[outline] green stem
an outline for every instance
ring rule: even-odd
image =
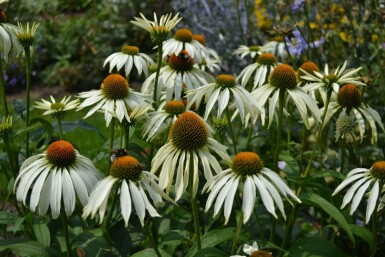
[[[110,125],[111,127],[110,131],[110,135],[109,150],[108,155],[110,155],[113,148],[114,142],[114,138],[115,130],[114,132],[115,124],[115,118],[112,118]],[[108,170],[111,165],[111,158],[108,158]]]
[[[13,172],[14,176],[16,177],[18,170],[18,162],[16,158],[15,160],[15,155],[13,150],[12,150],[10,146],[9,141],[8,135],[5,135],[3,138],[4,143],[8,158],[10,167],[12,172]]]
[[[313,158],[314,158],[315,152],[318,147],[318,145],[320,141],[324,125],[324,123],[328,109],[330,98],[331,98],[332,90],[329,90],[327,96],[324,108],[324,110],[322,118],[321,123],[318,129],[316,141],[311,154],[310,159],[308,163],[307,167],[303,176],[304,177],[308,176],[308,175]],[[297,195],[301,192],[302,186],[302,185],[298,188]]]
[[[197,247],[198,251],[201,250],[201,234],[200,230],[199,211],[196,196],[194,195],[193,186],[194,180],[193,155],[194,154],[190,153],[190,158],[189,177],[189,185],[188,183],[190,199],[192,207],[193,212],[194,226]]]
[[[58,126],[59,134],[60,139],[63,139],[63,133],[62,124],[61,117],[57,117]]]
[[[291,237],[294,225],[298,210],[298,204],[294,202],[294,206],[291,211],[287,223],[285,231],[284,240],[283,238],[282,247],[283,249],[287,249],[287,248],[291,241]]]
[[[230,123],[231,118],[230,113],[228,107],[226,107],[226,115],[228,122],[230,135],[232,139],[232,143],[234,152],[234,154],[237,154],[237,149],[235,135],[233,129],[232,125],[231,127],[231,121]]]
[[[129,142],[129,140],[130,126],[131,125],[127,124],[122,125],[124,126],[125,137],[123,138],[125,138],[124,147],[127,151],[128,150]]]
[[[4,110],[4,117],[7,117],[9,113],[8,110],[7,102],[6,97],[5,86],[3,70],[3,64],[2,66],[3,61],[4,60],[0,58],[0,93],[2,97],[3,104]]]
[[[158,44],[158,50],[157,67],[155,81],[154,85],[153,98],[153,106],[156,111],[157,108],[157,100],[158,96],[157,96],[159,76],[161,67],[162,65],[162,54],[163,43],[161,42],[159,43]]]
[[[251,124],[251,127],[250,127],[247,139],[246,147],[245,148],[246,150],[250,149],[250,144],[251,140],[254,130],[254,124]]]
[[[155,252],[158,257],[162,257],[161,253],[159,251],[156,243],[153,237],[150,229],[147,224],[147,222],[145,222],[143,227],[150,242]]]
[[[346,140],[344,137],[341,142],[340,157],[341,161],[340,168],[340,173],[345,174],[344,171],[345,162],[346,152]]]
[[[259,233],[262,240],[265,240],[265,235],[262,228],[258,214],[255,208],[254,209],[254,217],[255,215],[257,229]]]
[[[243,213],[241,210],[241,212],[238,219],[237,226],[233,241],[232,245],[231,254],[232,255],[234,255],[236,253],[238,240],[239,240],[240,232],[242,227],[243,221]]]
[[[286,40],[286,38],[284,38],[284,43],[285,49],[288,55],[290,60],[291,60],[291,61],[294,66],[295,62],[294,59],[290,53]]]
[[[278,162],[279,156],[281,149],[282,130],[283,112],[285,97],[285,92],[282,88],[281,90],[280,88],[279,97],[278,116],[276,140],[274,158],[274,162],[272,163],[276,166],[275,167],[276,172],[279,172]]]
[[[274,242],[276,231],[276,220],[271,214],[271,221],[272,219],[271,224],[270,236],[269,240],[270,242]]]
[[[31,76],[31,58],[30,47],[28,46],[24,48],[24,49],[26,60],[26,109],[26,127],[28,128],[30,124],[30,96]],[[28,159],[29,155],[29,134],[30,133],[26,132],[26,156]]]
[[[62,201],[61,211],[61,215],[63,220],[63,228],[65,241],[66,249],[66,255],[67,257],[71,257],[71,248],[69,236],[68,227],[69,225],[67,216],[64,209],[64,205]]]
[[[116,203],[118,199],[117,195],[118,195],[119,186],[115,186],[112,202],[111,207],[108,209],[110,210],[107,216],[106,221],[103,225],[104,228],[108,229],[110,225],[111,221],[115,208]]]

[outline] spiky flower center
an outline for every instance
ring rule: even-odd
[[[253,252],[252,252],[250,256],[251,257],[273,257],[269,252],[262,250],[258,250]]]
[[[6,15],[4,11],[5,10],[0,9],[0,23],[2,23],[6,22]]]
[[[249,46],[249,51],[252,52],[258,52],[260,49],[260,47],[258,46]]]
[[[338,77],[334,74],[328,74],[330,75],[326,75],[322,78],[322,82],[326,84],[325,85],[326,89],[331,89],[334,82],[335,84],[338,80]]]
[[[376,178],[383,180],[385,179],[385,161],[376,161],[372,166],[370,170],[371,170],[371,174]]]
[[[208,137],[208,130],[206,125],[202,119],[196,114],[192,112],[185,112],[179,116],[172,126],[170,130],[170,137],[172,142],[176,148],[184,150],[196,150],[202,148],[206,144]]]
[[[233,160],[232,165],[232,171],[239,175],[243,176],[252,175],[258,174],[262,169],[264,166],[263,162],[258,155],[252,152],[241,152],[236,155]]]
[[[175,39],[182,42],[191,42],[193,38],[193,34],[192,33],[189,29],[183,28],[178,30],[177,30],[174,35],[174,39]]]
[[[203,45],[206,45],[206,41],[204,36],[200,34],[195,34],[192,36],[192,40],[193,39],[197,41]]]
[[[347,134],[352,132],[355,127],[355,122],[353,118],[349,116],[341,116],[337,119],[336,124],[337,132],[341,135]]]
[[[167,102],[164,108],[165,111],[170,114],[174,115],[178,115],[184,113],[186,108],[184,103],[182,102],[184,101],[178,101],[175,100]]]
[[[21,33],[17,35],[17,38],[21,46],[22,45],[24,47],[28,47],[33,45],[34,41],[34,35],[32,33],[24,32],[26,33]]]
[[[312,75],[315,75],[314,71],[319,72],[320,70],[318,66],[313,62],[309,61],[308,61],[304,63],[300,66],[300,68],[297,73],[299,78],[300,79],[301,79],[300,76],[304,76],[306,74],[301,70],[303,70]]]
[[[219,86],[224,87],[234,87],[236,83],[236,78],[234,76],[226,74],[221,74],[216,77],[216,82]]]
[[[58,167],[67,167],[74,163],[76,159],[76,153],[75,149],[72,144],[67,141],[61,140],[60,140],[53,143],[47,148],[46,155],[47,160],[52,164]]]
[[[12,133],[12,128],[13,120],[12,116],[7,116],[1,120],[0,127],[0,139],[1,139],[8,135]]]
[[[289,65],[285,64],[280,64],[273,70],[269,78],[269,82],[272,86],[280,88],[293,89],[297,86],[297,78],[296,73],[293,68]]]
[[[169,37],[170,33],[170,31],[164,26],[153,26],[152,28],[152,32],[150,33],[151,39],[153,42],[157,44],[157,45],[161,43]]]
[[[276,62],[276,57],[272,54],[268,53],[264,53],[260,55],[259,55],[257,59],[257,63],[261,64],[262,65],[266,65],[270,66],[274,65],[277,61]]]
[[[124,156],[117,158],[111,165],[109,174],[115,178],[124,179],[127,181],[131,180],[135,182],[139,180],[140,179],[143,168],[142,166],[137,159],[131,156]]]
[[[125,45],[124,47],[123,45],[121,52],[128,55],[137,55],[139,52],[139,48],[135,46],[131,46]]]
[[[360,92],[355,85],[351,84],[347,84],[340,88],[338,95],[337,93],[337,100],[339,104],[343,107],[345,107],[348,109],[356,108],[360,106],[362,101],[362,97]]]
[[[65,107],[66,106],[62,103],[60,102],[58,103],[52,103],[51,105],[51,109],[57,111],[62,111]]]
[[[190,71],[193,67],[194,61],[186,50],[182,50],[177,57],[175,54],[173,54],[171,55],[168,61],[168,65],[173,69],[179,72],[181,72]]]
[[[123,99],[129,95],[129,86],[128,82],[124,77],[119,74],[109,74],[103,81],[101,87],[101,89],[106,98],[115,100],[118,99]]]

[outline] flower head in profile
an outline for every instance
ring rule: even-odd
[[[351,203],[350,212],[351,216],[356,210],[364,196],[367,190],[369,189],[366,212],[365,222],[368,223],[373,213],[380,195],[383,191],[384,184],[385,180],[385,161],[376,161],[370,169],[364,168],[358,168],[351,170],[341,184],[337,187],[333,193],[335,195],[345,188],[350,185],[350,187],[344,196],[341,208],[343,208],[349,203]],[[384,197],[381,199],[384,200]]]
[[[97,170],[91,160],[79,154],[72,144],[64,140],[60,140],[51,144],[44,153],[33,156],[27,159],[21,166],[19,175],[16,179],[14,189],[16,193],[16,199],[28,207],[32,212],[36,212],[40,215],[45,215],[50,207],[52,218],[56,219],[63,210],[68,217],[72,214],[75,208],[76,199],[78,198],[83,206],[87,203],[89,193],[97,182],[99,175]]]
[[[252,89],[253,90],[258,87],[264,85],[267,80],[269,76],[272,71],[278,64],[276,58],[273,54],[269,53],[264,53],[259,55],[257,59],[256,63],[250,65],[243,69],[237,78],[237,80],[241,82],[241,85],[245,87],[249,81],[253,78],[252,83],[253,84]]]
[[[158,134],[162,134],[164,131],[168,131],[175,120],[182,114],[186,111],[186,107],[183,101],[172,100],[167,102],[164,107],[157,111],[151,113],[149,118],[144,125],[143,130],[143,137],[148,141],[149,141]]]
[[[189,29],[183,28],[176,31],[173,38],[166,41],[163,45],[163,59],[173,54],[177,56],[181,53],[182,50],[186,50],[189,54],[196,62],[200,63],[203,59],[203,57],[209,55],[207,48],[198,41],[199,40],[194,39],[192,32]]]
[[[260,46],[252,46],[240,45],[233,53],[233,55],[236,55],[243,59],[244,58],[249,55],[251,58],[255,58],[257,56],[262,53],[261,48]]]
[[[147,20],[145,16],[141,13],[140,14],[141,18],[135,17],[135,21],[131,21],[133,24],[149,32],[151,37],[152,41],[158,45],[168,38],[172,30],[182,18],[180,17],[178,12],[174,17],[171,13],[164,15],[162,15],[159,20],[159,22],[156,14],[154,11],[154,20],[152,21]]]
[[[50,97],[51,102],[46,100],[42,99],[41,98],[42,102],[35,102],[36,105],[33,107],[44,110],[46,111],[42,114],[45,115],[51,115],[56,118],[57,117],[62,118],[67,111],[76,109],[80,102],[79,99],[77,99],[71,100],[71,96],[67,97],[68,96],[64,96],[62,100],[60,102],[56,102],[56,101],[52,95]]]
[[[213,49],[208,47],[206,43],[206,40],[204,36],[200,34],[193,34],[192,38],[197,41],[203,46],[204,46],[205,51],[201,51],[202,56],[202,60],[198,63],[195,63],[198,67],[204,71],[207,69],[211,72],[215,72],[216,70],[220,70],[220,67],[221,59],[217,52]]]
[[[83,211],[83,218],[87,218],[89,216],[94,217],[97,212],[99,213],[99,221],[102,223],[106,210],[109,196],[114,185],[120,189],[116,191],[120,196],[120,211],[125,223],[126,228],[134,206],[141,223],[143,227],[146,209],[151,217],[160,216],[149,200],[147,194],[158,208],[164,205],[162,198],[172,201],[159,187],[157,184],[158,178],[154,175],[147,171],[144,171],[142,166],[136,158],[131,156],[125,155],[114,160],[110,168],[109,175],[97,183],[91,194],[88,202]]]
[[[384,132],[385,129],[380,117],[379,113],[368,105],[364,103],[361,92],[355,85],[351,84],[346,84],[340,88],[338,93],[332,100],[329,105],[328,111],[325,117],[324,126],[328,123],[333,116],[339,113],[341,117],[341,115],[354,115],[359,129],[361,141],[363,140],[364,134],[366,130],[365,121],[368,122],[371,129],[372,135],[371,139],[372,143],[377,142],[377,132],[376,123]]]
[[[208,117],[217,102],[217,117],[220,117],[224,111],[230,105],[230,100],[234,100],[243,123],[246,115],[250,115],[257,118],[262,111],[258,105],[256,105],[255,100],[251,94],[243,87],[237,84],[234,76],[227,74],[221,74],[216,77],[216,81],[193,90],[187,91],[187,98],[192,100],[189,101],[188,108],[194,104],[198,109],[203,99],[206,104],[206,109],[204,117],[206,121]]]
[[[357,68],[353,70],[349,71],[344,74],[347,65],[347,61],[345,61],[341,68],[339,65],[334,72],[330,72],[327,63],[324,69],[324,75],[316,70],[313,70],[313,73],[310,73],[304,69],[299,69],[306,75],[302,75],[300,78],[309,82],[305,89],[307,91],[319,90],[323,90],[327,92],[332,91],[337,93],[340,87],[345,84],[365,85],[361,80],[361,76],[354,76],[363,68],[361,67]]]
[[[288,196],[299,203],[301,202],[285,183],[282,178],[273,171],[265,167],[262,161],[258,155],[252,152],[240,152],[233,159],[230,168],[211,178],[204,187],[203,190],[209,192],[205,210],[208,211],[216,199],[214,206],[214,217],[218,214],[222,206],[224,206],[224,210],[225,224],[227,224],[231,213],[235,195],[239,188],[243,188],[242,197],[242,201],[243,223],[246,223],[249,219],[255,206],[258,191],[261,199],[267,211],[277,218],[275,207],[276,205],[284,219],[286,218],[282,196],[290,201]],[[238,186],[243,183],[243,187]]]
[[[142,88],[142,92],[146,94],[152,94],[153,90],[158,90],[158,95],[160,98],[163,89],[166,93],[166,101],[175,100],[181,100],[182,92],[183,87],[185,86],[187,90],[193,89],[209,83],[213,81],[214,79],[210,74],[195,67],[194,66],[194,61],[187,50],[182,50],[179,55],[173,54],[168,58],[168,65],[160,69],[158,85],[157,84],[158,88],[154,89],[155,85],[156,73],[154,73],[147,78],[144,82]]]
[[[251,257],[272,257],[272,254],[264,250],[259,249],[259,247],[256,241],[254,241],[252,245],[244,244],[243,248],[243,252],[247,254]],[[238,255],[233,255],[229,257],[244,257],[246,256]]]
[[[19,30],[20,29],[16,26],[12,24],[6,22],[7,19],[5,11],[2,9],[0,9],[0,46],[1,58],[4,58],[5,61],[8,61],[9,56],[12,51],[16,55],[20,54],[22,50],[21,46],[18,41],[17,36],[16,38],[15,32]]]
[[[129,112],[133,110],[138,106],[145,107],[151,104],[151,96],[136,92],[129,88],[128,82],[124,77],[119,74],[109,74],[103,81],[99,90],[93,90],[86,92],[79,93],[79,98],[84,98],[85,100],[79,105],[77,109],[80,110],[88,106],[94,105],[84,118],[87,118],[99,110],[103,110],[107,127],[115,115],[121,123],[124,118],[128,121],[130,121]]]
[[[0,119],[0,139],[4,139],[2,138],[9,136],[11,133],[12,135],[12,128],[13,120],[12,116],[7,116]]]
[[[31,26],[30,25],[28,21],[27,24],[24,25],[20,23],[18,23],[18,30],[16,30],[14,31],[17,38],[21,46],[25,47],[24,48],[33,46],[35,38],[35,34],[39,25],[39,23],[37,23],[33,22]]]
[[[175,189],[175,200],[178,200],[186,190],[189,183],[189,175],[192,171],[193,181],[192,186],[194,197],[197,191],[199,180],[199,169],[200,163],[203,168],[203,172],[206,179],[211,179],[213,170],[217,174],[222,171],[220,164],[211,152],[214,152],[224,160],[229,162],[230,158],[226,151],[226,147],[218,143],[215,139],[211,138],[211,130],[202,118],[190,111],[186,111],[178,117],[171,127],[169,135],[169,142],[159,149],[152,161],[152,167],[151,172],[154,173],[160,171],[159,178],[159,184],[162,189],[169,188],[173,183],[173,179],[176,172]]]
[[[109,70],[110,74],[114,67],[116,67],[117,71],[121,70],[124,65],[125,76],[128,77],[133,69],[134,65],[139,75],[142,75],[142,70],[146,77],[148,76],[149,65],[155,65],[154,61],[146,54],[139,52],[139,48],[135,46],[130,46],[127,45],[123,46],[121,51],[108,56],[104,63],[103,68],[108,62],[110,68]]]
[[[268,83],[258,88],[251,93],[261,106],[265,106],[268,101],[269,111],[269,126],[270,126],[274,118],[276,108],[278,105],[280,92],[283,91],[284,95],[289,97],[297,108],[302,120],[307,128],[310,128],[311,124],[309,121],[310,120],[308,115],[309,111],[316,121],[320,122],[320,111],[316,104],[315,100],[310,97],[303,89],[297,86],[297,78],[296,73],[291,66],[284,64],[279,64],[272,72],[269,77]]]

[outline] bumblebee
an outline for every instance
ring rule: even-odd
[[[111,162],[113,162],[118,158],[123,156],[127,156],[128,154],[126,150],[127,149],[121,148],[119,149],[114,149],[110,151],[110,156]]]

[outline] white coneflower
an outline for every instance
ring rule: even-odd
[[[89,159],[79,154],[72,144],[64,140],[60,140],[51,144],[44,153],[33,156],[27,159],[22,165],[18,176],[15,181],[14,191],[16,192],[16,199],[29,207],[32,212],[36,212],[40,215],[45,215],[50,207],[52,218],[56,219],[60,214],[62,205],[67,216],[70,216],[74,210],[77,197],[83,206],[87,203],[89,193],[98,181],[98,171]]]
[[[168,101],[163,108],[157,111],[151,113],[149,118],[144,125],[143,130],[143,136],[148,142],[155,136],[169,130],[169,129],[173,123],[181,114],[185,112],[186,108],[185,104],[181,101],[177,101],[173,100],[174,101]]]
[[[30,26],[29,22],[25,25],[18,23],[18,30],[14,30],[14,32],[21,46],[25,47],[29,47],[33,46],[35,38],[35,34],[39,25],[39,23],[35,23],[35,22]]]
[[[365,120],[368,121],[372,133],[371,142],[373,143],[377,141],[377,133],[376,122],[384,132],[385,129],[380,117],[379,113],[368,105],[363,103],[361,93],[355,85],[351,84],[346,84],[340,88],[338,93],[335,98],[333,98],[329,105],[328,111],[325,116],[324,125],[325,126],[335,114],[340,113],[349,115],[351,114],[355,116],[359,128],[361,141],[362,141],[364,136],[365,130]]]
[[[366,210],[366,215],[365,222],[368,223],[375,209],[378,200],[380,195],[383,191],[385,175],[385,161],[376,161],[370,169],[364,168],[357,168],[350,171],[344,181],[337,187],[333,193],[333,195],[338,193],[347,186],[351,184],[349,189],[344,196],[341,208],[344,208],[347,204],[351,202],[350,215],[354,213],[365,194],[369,188],[369,193],[368,202]]]
[[[361,67],[357,68],[348,72],[344,74],[347,65],[347,61],[345,61],[341,68],[339,65],[334,72],[330,72],[327,63],[324,69],[324,74],[321,73],[314,69],[313,68],[313,73],[310,73],[304,69],[300,69],[305,75],[300,76],[301,80],[305,80],[309,83],[303,89],[307,91],[319,90],[323,90],[327,92],[333,90],[336,94],[339,90],[340,86],[347,84],[362,85],[366,85],[361,82],[361,76],[354,76],[363,68]]]
[[[202,56],[202,58],[201,62],[197,63],[197,62],[194,64],[204,71],[206,71],[206,67],[212,73],[218,70],[220,70],[220,67],[221,59],[217,52],[213,49],[208,47],[206,44],[206,40],[204,36],[200,34],[195,34],[191,37],[196,40],[204,46],[205,50],[201,52]]]
[[[243,224],[248,221],[254,209],[258,191],[261,199],[267,211],[277,218],[275,210],[276,205],[285,220],[286,216],[281,195],[285,197],[290,202],[288,196],[299,203],[302,203],[285,183],[282,178],[273,171],[263,166],[263,162],[257,154],[250,152],[241,152],[236,155],[233,160],[230,168],[218,174],[208,181],[202,190],[210,192],[206,204],[205,212],[214,204],[214,212],[214,216],[218,214],[222,206],[224,206],[224,210],[225,224],[227,224],[231,213],[235,195],[238,189],[239,184],[243,184],[242,200]]]
[[[9,55],[11,51],[15,53],[17,55],[21,53],[22,49],[15,34],[19,29],[18,27],[12,24],[6,23],[6,15],[4,11],[5,10],[0,9],[0,42],[1,40],[0,47],[0,52],[2,53],[1,57],[6,61],[8,61]]]
[[[159,207],[164,205],[162,198],[172,201],[159,187],[157,183],[158,178],[154,175],[147,171],[144,171],[142,166],[137,159],[131,156],[123,156],[117,158],[110,167],[109,176],[98,182],[91,194],[88,202],[83,211],[83,218],[87,218],[89,216],[94,217],[97,212],[99,213],[99,221],[102,223],[107,206],[109,196],[113,187],[115,186],[119,187],[118,194],[120,194],[120,211],[125,223],[126,228],[134,206],[142,226],[144,225],[144,221],[146,209],[151,217],[160,216],[154,207],[150,202],[145,191],[147,191],[155,206]],[[114,210],[108,210],[111,212]]]
[[[56,102],[56,101],[52,95],[50,97],[51,102],[46,100],[42,99],[41,98],[42,102],[35,102],[36,105],[33,107],[44,110],[46,111],[42,114],[45,115],[52,115],[55,117],[62,117],[66,111],[77,109],[76,108],[80,103],[79,99],[77,99],[71,100],[71,96],[67,97],[68,96],[64,96],[62,100],[60,102]]]
[[[155,62],[146,54],[139,52],[139,48],[135,46],[130,46],[126,45],[123,46],[121,51],[108,56],[104,63],[103,68],[108,62],[110,68],[109,70],[110,74],[114,67],[116,67],[117,71],[121,70],[124,65],[125,77],[129,76],[134,65],[139,75],[143,72],[147,78],[150,64],[151,65],[155,65]]]
[[[254,245],[244,244],[243,248],[243,252],[247,254],[251,257],[273,257],[272,254],[264,250],[259,249],[259,247],[256,241],[254,241],[253,244]],[[229,257],[244,257],[246,256],[240,255],[233,255]]]
[[[99,110],[104,110],[104,114],[107,127],[115,114],[120,122],[125,118],[130,122],[129,111],[133,110],[138,106],[144,107],[150,105],[151,101],[151,96],[149,95],[136,92],[129,88],[128,81],[122,76],[118,74],[109,74],[103,81],[99,90],[93,90],[86,92],[79,93],[79,98],[83,98],[85,99],[78,107],[78,111],[88,106],[94,105],[84,118],[87,118]]]
[[[154,87],[156,77],[156,73],[154,73],[147,78],[144,82],[142,88],[142,92],[146,94],[151,94],[154,90],[157,90],[157,96],[161,97],[161,91],[165,89],[166,95],[166,101],[175,100],[181,100],[183,86],[185,85],[186,89],[188,90],[196,88],[214,81],[214,78],[208,73],[203,71],[198,68],[194,67],[194,61],[191,57],[188,51],[182,50],[178,55],[172,54],[169,58],[168,65],[160,69],[158,85],[158,88],[156,89]]]
[[[291,66],[284,64],[279,64],[272,72],[269,78],[269,82],[253,91],[251,93],[257,101],[260,106],[265,106],[268,101],[269,109],[269,126],[270,126],[274,118],[276,107],[278,103],[280,93],[283,89],[286,95],[290,98],[297,108],[302,120],[307,128],[311,126],[308,115],[309,111],[318,123],[320,120],[320,111],[316,104],[315,100],[310,97],[303,89],[297,86],[297,80],[296,73]]]
[[[193,196],[190,197],[195,197],[198,188],[199,176],[199,164],[201,163],[203,168],[203,172],[206,179],[211,179],[213,170],[218,174],[222,170],[220,165],[216,158],[211,153],[211,151],[217,154],[224,160],[229,162],[230,158],[226,151],[226,147],[220,144],[210,136],[209,128],[201,117],[190,111],[186,111],[177,118],[170,130],[170,140],[165,146],[161,147],[152,161],[152,167],[151,172],[154,173],[160,170],[159,179],[159,184],[162,189],[169,188],[173,183],[173,179],[176,172],[175,191],[175,200],[178,200],[186,190],[189,182],[189,175],[192,171],[193,181]]]
[[[274,55],[269,53],[265,53],[258,56],[256,63],[250,65],[243,69],[237,78],[237,80],[241,82],[241,85],[245,87],[250,80],[253,74],[254,74],[253,79],[253,83],[252,90],[253,90],[258,87],[263,85],[267,81],[268,77],[273,70],[278,64],[278,63]]]
[[[159,22],[156,14],[154,11],[154,21],[150,21],[146,19],[146,18],[141,12],[140,14],[141,18],[135,17],[135,21],[131,21],[131,23],[149,32],[151,37],[152,41],[157,44],[161,43],[168,38],[172,30],[182,18],[180,17],[178,12],[173,18],[171,13],[164,15],[160,16]]]
[[[173,38],[166,41],[163,45],[163,53],[162,57],[165,58],[173,54],[177,56],[184,50],[188,51],[190,56],[197,62],[200,63],[203,57],[209,55],[207,49],[200,42],[193,38],[192,32],[189,29],[183,28],[176,31]]]
[[[215,82],[187,92],[187,98],[192,100],[189,101],[188,108],[194,104],[198,108],[203,100],[206,102],[206,109],[204,117],[206,121],[216,102],[218,105],[217,117],[220,117],[229,104],[230,100],[234,100],[239,113],[243,123],[246,115],[251,115],[255,120],[259,115],[259,113],[263,111],[256,103],[256,101],[250,93],[243,87],[237,84],[234,76],[226,74],[217,75]]]

